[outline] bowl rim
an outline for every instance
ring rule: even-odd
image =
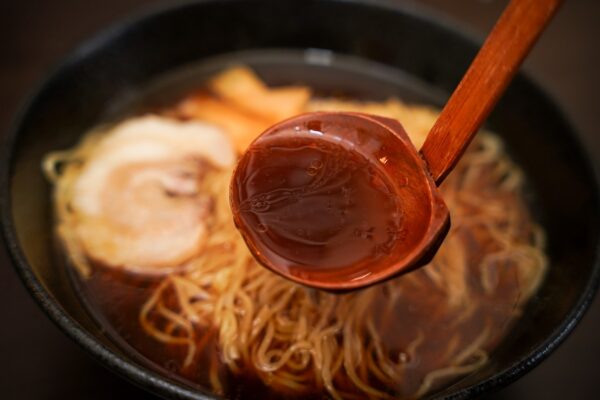
[[[19,242],[12,217],[11,190],[16,144],[31,107],[49,85],[65,73],[69,67],[108,44],[114,39],[127,33],[130,28],[160,14],[211,3],[233,3],[247,0],[177,0],[172,2],[155,3],[136,10],[82,41],[70,51],[35,84],[20,105],[4,137],[0,157],[0,220],[4,245],[15,269],[23,284],[41,309],[54,323],[63,332],[103,366],[134,384],[161,396],[183,399],[213,399],[214,395],[186,387],[113,351],[98,341],[74,319],[68,315],[38,279],[29,264]],[[592,302],[600,284],[600,240],[595,247],[593,263],[588,281],[574,304],[561,322],[544,341],[509,366],[482,381],[452,393],[452,385],[446,389],[445,399],[462,399],[506,386],[530,371],[552,353],[575,328]],[[437,25],[470,43],[479,46],[482,42],[480,35],[474,33],[458,21],[425,5],[413,3],[404,4],[391,0],[318,0],[323,3],[338,4],[348,4],[378,8],[393,14],[406,14],[427,24]],[[547,100],[559,119],[563,121],[570,131],[569,137],[583,165],[588,171],[593,184],[589,191],[594,204],[600,209],[600,176],[574,125],[565,114],[559,103],[530,76],[521,69],[520,76]],[[597,225],[600,221],[591,221]]]

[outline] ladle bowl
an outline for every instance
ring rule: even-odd
[[[292,118],[272,126],[254,141],[239,162],[232,181],[230,197],[236,224],[252,252],[262,265],[293,281],[320,289],[333,290],[348,290],[370,285],[427,263],[439,247],[449,228],[449,213],[435,183],[427,171],[426,166],[400,123],[396,120],[364,114],[345,112],[314,112]],[[276,143],[282,139],[292,142],[301,138],[308,138],[310,144],[338,143],[344,151],[357,152],[366,160],[365,168],[377,169],[390,180],[389,188],[395,201],[399,202],[397,225],[393,232],[384,232],[381,236],[386,243],[377,244],[377,231],[361,236],[360,225],[367,223],[365,215],[349,222],[350,216],[339,216],[345,212],[369,214],[369,207],[383,207],[366,198],[351,194],[348,200],[352,204],[346,208],[336,198],[344,188],[336,183],[347,180],[346,172],[337,165],[325,166],[322,171],[313,171],[309,164],[293,165],[295,161],[287,155],[274,162]],[[288,254],[291,246],[299,254],[297,263],[282,256],[276,249]],[[333,226],[332,232],[316,232],[324,226]],[[310,157],[306,150],[301,150],[302,162]],[[270,168],[257,168],[257,164],[268,162]],[[286,175],[280,171],[291,167],[291,172]]]

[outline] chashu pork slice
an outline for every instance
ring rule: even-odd
[[[182,122],[156,116],[145,116],[128,120],[114,127],[98,145],[85,163],[73,187],[72,206],[76,216],[76,234],[87,256],[104,265],[142,274],[164,274],[178,268],[201,251],[207,235],[207,220],[211,211],[211,195],[200,190],[202,179],[215,168],[231,168],[235,161],[235,154],[229,139],[219,128],[198,122]]]

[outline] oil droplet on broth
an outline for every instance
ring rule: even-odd
[[[313,133],[323,128],[310,121],[303,130],[296,127],[264,139],[259,145],[270,148],[268,154],[261,151],[248,151],[237,168],[252,168],[252,174],[239,174],[236,183],[238,193],[244,193],[245,197],[240,203],[249,202],[251,207],[241,207],[235,214],[243,234],[249,236],[259,252],[269,260],[278,260],[278,265],[289,270],[299,267],[306,269],[333,269],[365,266],[389,256],[393,251],[402,223],[402,213],[392,185],[380,164],[369,161],[364,155],[345,147],[340,143]]]

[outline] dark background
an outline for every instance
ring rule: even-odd
[[[63,399],[154,398],[110,373],[95,363],[75,344],[66,338],[35,305],[16,276],[2,247],[0,247],[0,399]],[[44,0],[34,1],[0,0],[0,133],[3,137],[19,104],[35,83],[74,46],[117,19],[143,8],[148,0]],[[566,0],[564,6],[531,53],[524,67],[559,103],[580,134],[599,170],[600,142],[600,109],[598,96],[600,89],[600,0]],[[540,366],[516,383],[485,399],[596,399],[600,387],[600,301],[598,298],[577,329],[557,351]],[[453,19],[470,31],[482,35],[490,29],[507,1],[496,0],[415,0],[407,2]]]

